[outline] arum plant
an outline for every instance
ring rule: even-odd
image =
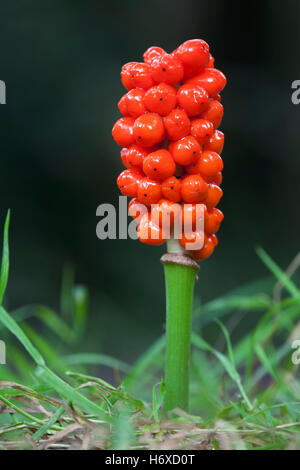
[[[188,410],[189,363],[192,304],[196,274],[199,268],[197,261],[207,258],[212,254],[218,242],[216,235],[223,218],[222,212],[216,208],[223,194],[221,189],[223,162],[220,156],[224,143],[224,134],[218,130],[223,116],[223,108],[219,94],[225,86],[226,78],[214,65],[214,59],[206,42],[198,38],[185,42],[170,54],[159,47],[150,47],[143,55],[144,62],[131,62],[124,65],[121,71],[121,81],[128,92],[119,100],[118,107],[122,115],[113,126],[112,135],[117,144],[122,147],[121,160],[125,168],[116,181],[122,194],[132,198],[128,206],[129,214],[138,222],[137,231],[139,241],[151,245],[160,245],[167,241],[168,251],[161,259],[165,271],[167,312],[166,319],[166,345],[165,378],[166,388],[165,409],[170,410],[177,407]],[[179,237],[173,237],[179,226],[181,230]],[[200,217],[205,228],[199,229]],[[199,218],[199,206],[202,214]]]

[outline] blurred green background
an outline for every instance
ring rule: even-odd
[[[96,235],[96,207],[103,202],[118,204],[119,193],[115,181],[122,168],[118,148],[111,136],[111,129],[119,114],[116,103],[124,92],[118,75],[124,62],[140,59],[145,49],[154,44],[170,51],[189,38],[204,38],[210,45],[217,65],[227,76],[228,84],[222,96],[226,114],[221,128],[225,133],[223,199],[220,206],[225,215],[218,248],[212,258],[202,263],[196,293],[205,301],[219,296],[233,288],[269,274],[254,252],[255,245],[262,245],[279,264],[285,267],[300,249],[299,203],[300,145],[300,108],[291,103],[291,82],[299,78],[300,40],[300,3],[295,0],[254,0],[247,9],[246,4],[222,0],[155,1],[150,2],[113,0],[109,2],[72,0],[16,1],[2,0],[0,22],[0,78],[7,84],[7,105],[0,107],[0,130],[1,226],[8,208],[13,211],[10,234],[11,256],[11,273],[6,302],[10,310],[29,303],[42,303],[58,309],[63,266],[74,266],[76,282],[86,285],[90,292],[90,314],[88,335],[79,347],[85,352],[104,352],[131,362],[164,330],[164,295],[163,274],[159,259],[165,248],[148,247],[131,240],[97,240]]]

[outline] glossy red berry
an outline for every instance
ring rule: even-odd
[[[205,197],[204,202],[206,205],[208,210],[212,209],[218,205],[223,195],[223,191],[222,190],[217,184],[211,183],[212,184],[208,184],[208,188],[207,193]]]
[[[202,202],[206,196],[207,190],[207,184],[204,180],[200,175],[190,175],[183,178],[182,183],[181,190],[182,200],[187,203],[195,203]]]
[[[187,78],[191,77],[198,73],[201,69],[207,65],[210,57],[209,48],[208,44],[204,41],[199,39],[195,39],[193,40],[189,40],[180,45],[172,54],[181,61],[184,67],[184,77]]]
[[[163,116],[165,116],[171,112],[176,106],[177,99],[176,92],[175,88],[165,83],[162,83],[158,85],[151,88],[146,92],[145,96],[144,103],[146,107],[149,111],[157,113]]]
[[[215,177],[218,172],[222,171],[223,167],[223,163],[222,159],[217,153],[210,151],[203,151],[199,159],[198,166],[200,173],[205,177]]]
[[[112,131],[112,135],[117,144],[122,147],[127,147],[134,143],[135,141],[134,132],[133,134],[134,119],[130,117],[123,117],[118,120],[113,127]]]
[[[136,118],[145,113],[147,110],[144,102],[145,92],[142,88],[134,88],[127,93],[119,102],[119,108],[121,112],[125,110],[126,105],[126,111],[127,115],[132,116],[130,117]],[[122,102],[123,98],[126,100]]]
[[[120,153],[121,158],[123,165],[127,168],[131,168],[131,165],[128,163],[127,158],[127,153],[128,149],[126,148],[122,148],[121,152]]]
[[[170,152],[165,149],[161,149],[149,154],[144,160],[143,163],[143,170],[145,175],[155,180],[162,181],[169,177],[173,175],[176,169],[176,166],[174,160],[171,155]]]
[[[173,227],[176,222],[180,219],[181,209],[180,204],[172,202],[167,199],[161,199],[158,203],[152,206],[151,211],[151,218],[153,222],[163,228],[164,232],[168,227]]]
[[[151,219],[151,214],[147,213],[141,219],[138,226],[137,230],[137,234],[140,241],[147,244],[152,245],[160,245],[166,241],[166,237],[164,234],[162,229],[154,223]]]
[[[185,111],[180,109],[175,109],[169,113],[164,119],[164,123],[167,135],[169,139],[175,141],[180,139],[188,135],[190,131],[191,123]]]
[[[216,130],[209,140],[209,142],[204,145],[204,150],[208,150],[213,151],[219,154],[219,155],[222,153],[224,145],[224,135],[222,131]]]
[[[185,110],[188,116],[196,116],[200,114],[205,111],[208,106],[209,102],[209,98],[207,93],[204,88],[196,85],[185,84],[178,89],[177,96],[178,105]]]
[[[159,57],[161,55],[166,53],[163,48],[157,47],[151,47],[147,49],[143,55],[144,62],[151,65],[151,64],[155,58]]]
[[[126,117],[126,116],[130,116],[129,115],[127,107],[127,94],[126,94],[122,96],[118,103],[118,108],[122,115]]]
[[[206,234],[214,234],[219,230],[221,223],[224,218],[224,216],[222,212],[218,209],[214,208],[206,212],[204,225]]]
[[[135,197],[137,196],[138,186],[143,177],[142,173],[136,170],[132,169],[125,169],[119,176],[117,180],[117,183],[120,190],[122,194],[131,197]]]
[[[223,90],[226,84],[226,78],[224,74],[220,71],[214,68],[205,67],[200,73],[186,81],[187,84],[197,85],[205,89],[209,96],[213,97],[219,93]]]
[[[127,149],[126,156],[127,163],[132,167],[137,167],[141,169],[142,169],[143,165],[143,161],[145,157],[149,154],[150,150],[149,149],[137,144],[133,144]]]
[[[182,225],[182,233],[193,231],[197,229],[204,228],[204,222],[205,214],[207,210],[205,203],[181,203]]]
[[[133,128],[133,132],[136,142],[144,146],[149,147],[154,145],[162,141],[165,135],[164,124],[162,118],[159,114],[153,113],[146,113],[141,116],[135,120]]]
[[[211,121],[215,129],[219,127],[221,123],[223,118],[224,110],[223,106],[220,102],[216,100],[212,100],[209,104],[209,106],[202,115],[203,118],[208,120]]]
[[[210,54],[209,60],[207,66],[207,67],[212,68],[214,68],[215,62],[215,61],[214,57]]]
[[[175,57],[170,54],[165,53],[157,56],[151,61],[152,75],[153,79],[158,83],[166,83],[172,85],[180,82],[183,78],[184,71],[182,63]]]
[[[203,145],[209,142],[214,132],[214,128],[213,124],[209,120],[201,118],[196,118],[191,121],[191,135],[195,137],[197,140],[199,144]]]
[[[202,249],[198,251],[191,251],[191,254],[194,259],[198,261],[203,260],[211,256],[215,248],[216,244],[216,237],[212,236],[208,236],[210,237],[207,237],[204,243],[204,245]]]
[[[126,64],[122,67],[121,74],[121,80],[124,86],[127,90],[131,90],[133,88],[140,88],[147,89],[154,85],[154,81],[151,72],[151,68],[149,64],[135,62],[131,62]]]
[[[163,197],[173,202],[179,202],[181,199],[181,180],[175,177],[176,176],[171,176],[162,182],[161,189]]]
[[[180,165],[188,165],[194,162],[198,159],[201,149],[201,147],[196,139],[191,135],[189,135],[175,142],[171,142],[169,146],[169,150],[175,162]]]
[[[136,220],[139,221],[142,217],[144,215],[148,212],[148,209],[144,204],[140,203],[138,199],[137,198],[133,198],[128,205],[128,212],[131,217]]]
[[[138,186],[137,193],[137,197],[139,201],[147,206],[158,203],[161,198],[162,198],[161,185],[159,182],[146,177],[142,179],[141,179]]]
[[[204,245],[206,238],[204,231],[200,230],[201,231],[196,231],[184,232],[179,240],[180,245],[185,249],[191,251],[197,250],[198,251],[202,249]]]

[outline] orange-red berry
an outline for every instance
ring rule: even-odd
[[[219,230],[221,223],[224,218],[224,216],[222,212],[218,209],[216,208],[212,208],[214,209],[209,210],[205,215],[204,227],[207,234],[214,234]]]
[[[192,251],[190,252],[192,256],[195,260],[203,260],[211,256],[213,252],[216,245],[216,237],[212,236],[208,236],[210,237],[207,237],[204,243],[204,245],[202,249],[198,251]]]
[[[190,131],[191,123],[185,111],[180,109],[175,109],[169,113],[164,119],[164,123],[167,135],[169,139],[175,141],[180,139],[188,135]]]
[[[136,220],[140,220],[143,215],[145,215],[148,211],[148,209],[144,204],[140,203],[138,199],[137,198],[133,198],[128,205],[128,212],[131,217]]]
[[[183,79],[184,71],[182,63],[175,57],[170,54],[165,53],[157,56],[152,60],[151,64],[152,72],[152,76],[157,83],[166,83],[170,85],[175,84],[179,82]]]
[[[135,139],[133,130],[134,124],[134,119],[130,117],[123,117],[116,121],[116,122],[113,127],[112,131],[112,135],[117,144],[122,147],[127,147],[134,143]]]
[[[224,110],[223,106],[220,102],[216,100],[212,100],[209,104],[209,106],[206,110],[202,115],[202,117],[211,121],[215,129],[219,127],[221,123],[223,118]]]
[[[204,180],[200,175],[190,175],[183,178],[181,188],[182,201],[189,203],[195,203],[202,202],[206,196],[207,190],[207,184]]]
[[[125,169],[119,176],[117,180],[117,183],[120,190],[122,194],[131,197],[135,197],[137,196],[138,188],[139,184],[143,177],[142,173],[136,170],[132,169]]]
[[[165,116],[171,112],[176,106],[177,99],[176,92],[175,88],[165,83],[160,83],[160,84],[151,88],[146,92],[144,102],[145,105],[149,111],[157,113],[163,116]]]
[[[209,96],[213,97],[219,93],[223,90],[226,84],[226,78],[224,74],[220,71],[214,68],[205,67],[201,72],[192,78],[189,79],[185,82],[188,84],[197,85],[205,89]]]
[[[131,62],[126,64],[122,67],[121,74],[121,80],[124,86],[127,90],[131,90],[133,88],[140,88],[147,89],[154,85],[154,81],[151,72],[151,68],[149,64],[135,62]]]
[[[199,143],[199,144],[203,145],[209,142],[214,132],[214,128],[212,123],[209,120],[201,118],[196,118],[191,121],[191,135],[195,137]]]
[[[213,183],[209,184],[208,183],[208,188],[207,193],[205,197],[204,202],[206,205],[208,210],[210,210],[217,206],[223,195],[223,192],[221,188],[217,185]]]
[[[145,113],[147,110],[144,102],[145,92],[142,88],[134,88],[121,98],[118,105],[119,109],[122,114],[132,116],[130,117],[136,118]]]
[[[133,128],[133,132],[136,142],[144,146],[149,147],[154,145],[162,141],[165,135],[164,124],[162,118],[159,114],[155,113],[146,113],[139,117],[135,120]]]
[[[181,209],[180,204],[172,202],[167,199],[161,199],[158,203],[152,206],[151,211],[151,218],[154,223],[165,229],[169,227],[173,227],[176,222],[180,219]]]
[[[203,67],[207,65],[210,57],[209,48],[208,44],[204,41],[199,39],[195,39],[193,40],[189,40],[180,45],[172,54],[179,59],[182,63],[184,67],[184,77],[187,78],[191,77],[198,73]]]
[[[170,152],[165,149],[161,149],[151,153],[144,159],[143,164],[143,170],[146,175],[147,176],[155,180],[162,181],[169,177],[173,175],[176,169],[176,166],[174,160],[171,155]]]
[[[224,135],[222,131],[216,130],[209,140],[204,146],[204,150],[210,150],[215,152],[219,154],[219,155],[222,153],[224,145]]]
[[[197,250],[198,251],[202,249],[206,240],[206,236],[204,232],[205,231],[199,230],[201,231],[196,231],[184,232],[179,240],[180,245],[185,249],[191,251]]]
[[[143,161],[145,157],[149,154],[150,150],[150,149],[137,144],[134,144],[127,148],[126,157],[127,162],[130,166],[135,167],[142,169],[143,165]]]
[[[162,182],[161,189],[162,193],[164,197],[165,198],[173,202],[179,202],[181,199],[181,180],[175,177],[176,176],[171,176]]]
[[[180,165],[188,165],[192,163],[198,159],[201,149],[201,147],[197,140],[191,135],[189,135],[175,142],[171,142],[169,146],[169,150],[175,162]]]
[[[184,84],[178,89],[177,96],[178,105],[185,110],[188,116],[196,116],[200,114],[205,111],[208,106],[209,102],[209,98],[207,93],[204,88],[200,86],[188,84]]]
[[[143,55],[144,62],[151,65],[152,61],[157,57],[161,55],[166,53],[162,48],[153,46],[147,49]]]
[[[200,173],[205,177],[214,177],[218,172],[222,171],[223,167],[223,161],[221,157],[216,153],[211,151],[203,151],[199,159],[198,166]]]
[[[147,212],[141,219],[138,225],[137,232],[138,237],[141,242],[151,245],[160,245],[166,241],[166,237],[164,234],[162,229],[154,223],[151,219],[151,214]]]
[[[137,190],[137,197],[139,201],[147,206],[158,203],[162,196],[161,188],[161,184],[159,182],[146,177],[140,180]]]

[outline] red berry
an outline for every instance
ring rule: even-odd
[[[125,169],[119,176],[117,180],[117,184],[122,194],[130,197],[134,197],[137,195],[138,187],[139,184],[143,177],[142,173],[136,170],[132,169]]]
[[[137,234],[140,241],[147,244],[152,245],[159,245],[165,242],[166,238],[161,228],[155,224],[151,219],[151,215],[147,212],[141,219],[137,229]]]
[[[139,88],[135,88],[131,90],[125,95],[126,99],[127,112],[131,117],[136,118],[145,113],[146,112],[146,108],[144,102],[145,92],[143,89]]]
[[[162,48],[158,47],[151,47],[147,49],[143,55],[144,62],[151,65],[151,64],[155,58],[161,55],[166,53]]]
[[[164,83],[158,85],[149,89],[146,93],[144,102],[147,108],[151,111],[159,114],[165,116],[171,112],[176,106],[177,97],[176,96],[176,92],[175,88],[171,86]]]
[[[162,193],[165,198],[173,202],[179,202],[181,199],[181,181],[174,176],[172,176],[163,181],[161,188]]]
[[[128,212],[131,217],[136,220],[140,220],[142,216],[146,214],[148,212],[148,208],[143,204],[139,202],[137,198],[133,198],[128,205]]]
[[[154,82],[151,73],[151,68],[149,64],[135,62],[131,62],[126,64],[122,67],[121,74],[121,80],[125,88],[129,90],[133,88],[140,88],[147,89],[154,85]]]
[[[133,126],[135,122],[133,118],[129,117],[123,117],[116,121],[115,125],[113,127],[112,131],[112,135],[117,144],[122,147],[127,147],[135,142],[135,140],[133,130]]]
[[[142,170],[143,162],[144,158],[148,155],[150,150],[149,149],[137,144],[132,144],[127,150],[126,156],[127,162],[127,163],[133,167],[138,167]]]
[[[215,61],[214,57],[210,54],[209,60],[207,66],[207,67],[212,68],[214,68]]]
[[[198,73],[201,69],[207,65],[210,57],[209,48],[208,44],[204,41],[199,39],[195,39],[193,40],[189,40],[185,42],[176,49],[172,54],[179,59],[182,63],[184,67],[184,77],[187,78],[191,77]]]
[[[201,118],[196,118],[198,119],[193,119],[191,122],[191,135],[194,136],[201,145],[208,143],[214,132],[214,128],[212,123],[208,120]]]
[[[144,160],[143,163],[143,170],[146,175],[147,176],[155,180],[162,181],[167,178],[173,175],[176,169],[175,163],[169,151],[161,149],[149,154]]]
[[[224,218],[224,216],[222,212],[218,209],[216,208],[211,209],[213,210],[207,211],[207,212],[205,216],[205,232],[208,234],[214,234],[219,230],[221,223]]]
[[[127,168],[131,168],[131,165],[128,163],[127,158],[127,153],[128,149],[126,148],[122,148],[121,153],[120,151],[121,158],[123,165]]]
[[[211,121],[215,129],[217,129],[220,125],[222,121],[224,112],[223,106],[220,102],[216,100],[212,100],[209,104],[209,106],[202,115],[203,118],[208,120]]]
[[[173,202],[166,199],[161,199],[158,204],[153,205],[151,209],[151,218],[153,222],[163,228],[165,232],[169,227],[173,227],[176,222],[180,219],[181,210],[181,206],[178,204]]]
[[[149,147],[154,145],[162,141],[164,137],[164,124],[162,119],[160,115],[155,113],[146,113],[136,119],[134,123],[133,130],[134,135],[136,142],[144,146]]]
[[[224,145],[224,135],[222,131],[216,130],[210,139],[209,142],[204,145],[204,150],[210,150],[215,152],[219,154],[219,155],[222,153]]]
[[[185,84],[181,86],[178,90],[177,94],[177,98],[179,106],[184,109],[189,116],[196,116],[202,113],[208,107],[209,99],[208,95],[204,88],[196,85]]]
[[[219,93],[223,90],[225,86],[227,81],[225,75],[220,71],[214,68],[205,67],[199,74],[192,78],[186,81],[187,84],[197,85],[203,87],[207,92],[210,97],[213,97]]]
[[[166,53],[155,57],[151,63],[153,79],[158,83],[166,83],[170,85],[176,84],[176,83],[180,82],[183,78],[184,71],[182,63],[178,59],[169,54]]]
[[[122,96],[118,103],[118,108],[122,115],[126,117],[127,116],[129,115],[127,107],[127,94],[126,94]]]
[[[206,205],[208,210],[210,210],[217,206],[223,195],[223,192],[221,188],[217,185],[213,183],[209,184],[208,185],[208,189],[204,202]]]
[[[199,159],[198,166],[200,172],[203,177],[215,177],[218,172],[222,171],[223,167],[223,163],[222,159],[217,153],[210,151],[203,151]]]
[[[198,229],[201,227],[201,221],[204,228],[204,220],[205,214],[207,210],[205,204],[201,203],[181,203],[182,213],[182,231],[183,233]]]
[[[164,122],[167,135],[170,140],[178,140],[184,137],[189,134],[190,130],[191,123],[185,111],[180,109],[175,109],[164,118]]]
[[[204,180],[200,175],[189,175],[182,180],[181,193],[183,201],[189,203],[193,203],[202,202],[206,196],[207,190],[207,184]]]
[[[213,183],[219,186],[220,186],[223,180],[223,176],[221,171],[219,172],[218,172],[216,176],[215,175]]]
[[[197,141],[193,136],[189,135],[175,142],[171,142],[169,146],[169,150],[172,155],[175,162],[180,165],[188,165],[196,161],[200,153],[201,149],[200,145]]]
[[[149,178],[142,178],[138,186],[137,195],[139,201],[147,206],[158,203],[162,196],[160,183]]]
[[[207,237],[207,238],[202,249],[198,251],[192,251],[191,253],[192,257],[196,260],[203,260],[207,258],[212,255],[213,252],[216,245],[216,237],[210,236],[211,237]]]
[[[179,240],[180,245],[185,249],[191,251],[197,250],[198,251],[202,249],[204,245],[206,238],[204,231],[200,230],[201,231],[196,231],[184,232]]]

